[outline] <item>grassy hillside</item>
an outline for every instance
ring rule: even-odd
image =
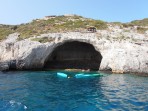
[[[148,18],[146,18],[142,20],[136,20],[131,22],[131,24],[138,26],[148,26]]]
[[[0,40],[2,40],[6,38],[9,34],[16,32],[20,33],[20,38],[18,39],[24,39],[32,36],[36,36],[44,33],[55,32],[60,32],[77,31],[83,31],[87,29],[87,28],[91,26],[95,27],[99,30],[107,29],[107,23],[103,21],[99,20],[97,20],[85,18],[81,16],[73,15],[75,16],[56,16],[52,18],[52,17],[48,19],[42,19],[34,20],[31,22],[26,24],[14,25],[0,25]],[[130,27],[135,25],[138,26],[148,26],[148,18],[141,20],[137,20],[130,22],[132,23],[128,23],[122,24],[124,23],[116,22],[111,23],[109,24],[121,25],[124,27]],[[143,33],[143,32],[148,29],[143,28],[139,28],[137,29],[139,33]]]
[[[14,32],[13,27],[14,29],[14,26],[6,25],[0,25],[0,40],[5,39],[5,37]]]
[[[7,36],[11,33],[15,32],[19,32],[20,34],[20,39],[24,39],[35,35],[36,36],[44,33],[55,32],[63,32],[74,31],[78,31],[83,30],[90,26],[93,26],[100,30],[105,29],[107,28],[107,24],[104,22],[100,20],[96,20],[84,18],[80,16],[74,15],[76,16],[56,16],[55,18],[51,18],[47,20],[42,19],[38,20],[33,20],[32,22],[25,24],[23,24],[15,26],[1,26],[0,29],[0,40],[4,39]]]

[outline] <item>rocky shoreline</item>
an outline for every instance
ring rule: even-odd
[[[142,74],[148,74],[148,35],[147,33],[143,34],[138,33],[133,30],[129,29],[129,33],[128,31],[123,31],[126,29],[121,29],[118,27],[110,27],[109,26],[110,30],[99,30],[95,33],[74,32],[58,33],[53,33],[43,34],[39,36],[30,37],[30,38],[22,40],[18,40],[19,34],[19,33],[10,34],[6,39],[0,42],[0,69],[1,71],[5,70],[9,70],[13,69],[18,70],[31,70],[35,69],[42,70],[44,66],[46,60],[49,56],[54,50],[57,47],[64,43],[73,41],[84,42],[92,45],[95,49],[97,51],[102,55],[102,60],[100,66],[100,70],[102,71],[106,71],[110,70],[114,73],[126,73],[131,72]],[[39,41],[36,41],[36,39],[46,39],[51,40],[43,43]]]

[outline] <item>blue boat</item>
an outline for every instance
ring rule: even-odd
[[[67,78],[68,78],[68,75],[64,73],[58,72],[57,75],[58,77]]]
[[[81,74],[77,74],[76,73],[75,78],[86,78],[95,77],[104,76],[101,74],[89,74],[79,73]]]
[[[76,74],[73,76],[70,75],[65,73],[59,72],[57,74],[58,77],[65,78],[87,78],[96,77],[103,76],[103,74],[86,74],[84,73]]]

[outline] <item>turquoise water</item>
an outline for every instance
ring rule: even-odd
[[[104,76],[93,77],[83,78],[72,78],[74,77],[68,78],[57,77],[57,72],[51,72],[45,71],[47,72],[0,72],[0,111],[148,111],[148,77],[142,77],[134,75],[130,75],[126,74],[125,75],[103,74]],[[72,76],[75,73],[69,72]]]

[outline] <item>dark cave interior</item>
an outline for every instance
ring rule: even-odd
[[[102,58],[100,52],[96,51],[94,47],[90,44],[89,43],[74,41],[70,41],[72,42],[66,42],[61,45],[57,46],[53,51],[48,57],[45,62],[44,67],[44,69],[78,69],[91,70],[95,71],[99,70],[100,65]]]

